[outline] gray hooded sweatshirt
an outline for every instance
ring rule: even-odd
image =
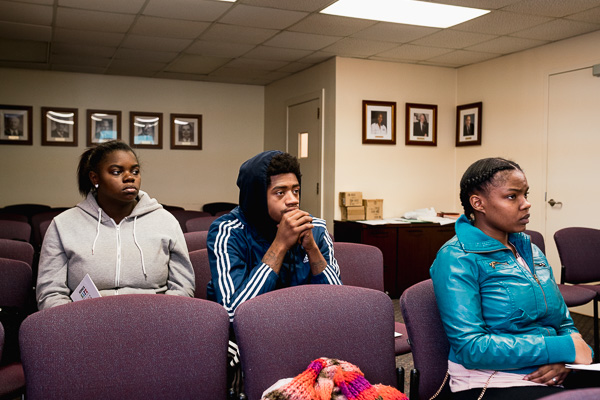
[[[117,224],[99,206],[93,194],[89,193],[84,201],[55,217],[47,230],[41,251],[36,291],[39,310],[71,302],[70,294],[88,273],[102,296],[134,293],[167,294],[193,297],[195,288],[194,273],[181,227],[175,217],[143,191],[139,191],[138,203],[130,215]]]

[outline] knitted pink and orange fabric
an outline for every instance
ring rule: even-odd
[[[408,400],[407,396],[393,387],[379,384],[372,385],[365,379],[364,375],[357,366],[344,361],[327,358],[320,358],[311,362],[307,369],[289,382],[265,395],[261,400],[346,400]]]

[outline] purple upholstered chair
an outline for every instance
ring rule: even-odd
[[[193,232],[185,232],[184,235],[187,246],[189,252],[193,251],[207,248],[207,239],[208,231],[195,231]]]
[[[448,366],[447,362],[450,346],[441,321],[433,288],[432,280],[428,279],[412,286],[405,290],[400,298],[400,306],[408,332],[415,369],[411,372],[410,395],[411,400],[429,399],[442,385]],[[447,381],[437,399],[445,399],[449,397],[450,391]]]
[[[0,220],[0,238],[29,242],[31,235],[31,225],[27,222],[18,221],[12,220]]]
[[[30,243],[26,242],[18,241],[7,239],[0,239],[0,258],[5,258],[23,261],[31,267],[33,262],[34,254],[34,248]]]
[[[600,298],[600,284],[584,284],[600,281],[600,230],[591,228],[579,227],[570,227],[561,229],[555,232],[554,237],[561,263],[561,284],[568,283],[572,284],[576,287],[589,289],[595,292],[593,309],[594,317],[593,321],[594,331],[594,353],[596,363],[600,358],[600,342],[598,326],[598,302]]]
[[[203,217],[193,218],[186,221],[186,232],[201,231],[208,231],[213,221],[219,217],[213,216],[205,216]]]
[[[195,274],[195,297],[201,299],[207,299],[207,285],[211,278],[211,273],[207,249],[199,249],[189,253],[190,258]]]
[[[173,214],[180,224],[183,232],[187,232],[186,222],[191,219],[195,218],[211,216],[211,214],[206,212],[201,211],[178,209],[167,210]]]
[[[25,383],[25,379],[22,364],[19,362],[12,362],[12,363],[0,365],[0,398],[5,399],[14,399],[24,393]],[[0,324],[0,360],[2,356],[5,339],[5,333],[2,324]]]
[[[383,270],[384,268],[383,255],[380,249],[374,246],[356,243],[334,242],[334,254],[340,269],[341,279],[344,285],[348,285],[368,288],[377,290],[384,291],[384,283]],[[399,322],[395,322],[395,331],[403,335],[395,338],[395,352],[396,356],[409,353],[411,352],[406,328],[404,323]]]
[[[117,398],[126,399],[184,399],[225,400],[227,396],[226,372],[229,325],[228,315],[221,305],[210,301],[178,296],[162,295],[132,294],[91,299],[59,306],[32,314],[22,324],[20,334],[21,355],[26,379],[26,391],[28,400],[45,399]]]
[[[8,307],[20,310],[26,309],[28,297],[32,288],[32,270],[30,265],[23,261],[5,258],[0,258],[0,307]]]
[[[538,399],[540,400],[596,400],[600,399],[600,388],[586,388],[584,389],[568,390],[555,394]]]
[[[310,362],[320,357],[340,359],[354,364],[360,368],[370,383],[381,383],[396,387],[398,383],[395,368],[394,343],[393,337],[394,325],[394,311],[391,299],[381,291],[350,286],[320,285],[303,285],[271,291],[248,300],[237,308],[233,324],[240,352],[246,394],[249,400],[259,400],[262,392],[280,379],[294,377],[304,371]]]
[[[69,208],[62,207],[60,208],[52,208],[51,210],[35,214],[31,217],[32,235],[32,239],[31,241],[34,247],[39,250],[42,244],[45,231],[45,229],[42,233],[42,223],[46,223],[47,220],[46,230],[54,217],[60,214]]]

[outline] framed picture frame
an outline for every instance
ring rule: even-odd
[[[121,140],[121,111],[101,110],[92,110],[88,109],[86,114],[87,136],[87,145],[88,147],[102,143],[111,140]]]
[[[42,146],[78,146],[78,109],[73,108],[41,107],[42,131]]]
[[[163,124],[163,113],[141,112],[130,112],[130,147],[135,148],[162,149],[163,145],[163,139],[162,141],[163,132],[162,128]]]
[[[32,106],[4,105],[0,105],[0,144],[32,145],[32,116],[33,110]]]
[[[396,103],[394,102],[363,100],[362,105],[362,120],[363,124],[362,131],[362,144],[396,144]]]
[[[407,145],[437,146],[437,105],[410,103],[406,103],[406,118],[405,143]]]
[[[170,144],[170,149],[177,149],[202,150],[202,115],[188,114],[170,114],[171,139]]]
[[[456,146],[481,145],[482,133],[482,102],[477,102],[469,104],[457,106],[456,131]]]

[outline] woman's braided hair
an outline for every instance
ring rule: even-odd
[[[503,158],[496,157],[482,159],[475,162],[466,170],[461,179],[460,184],[460,198],[465,214],[469,219],[473,219],[474,211],[470,203],[470,196],[476,192],[485,192],[490,184],[492,184],[495,176],[498,172],[509,170],[516,170],[523,171],[517,163]]]

